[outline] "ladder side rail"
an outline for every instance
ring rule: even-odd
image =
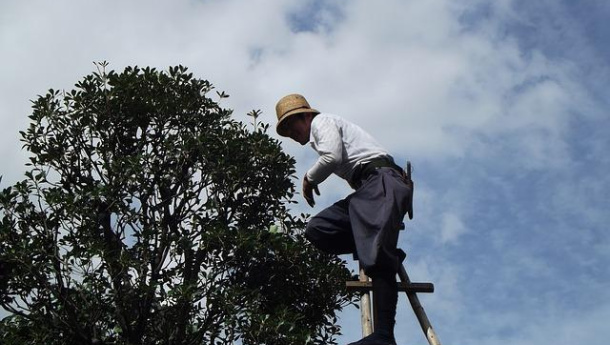
[[[405,291],[406,294],[423,331],[430,345],[441,345],[441,344],[426,314],[424,309],[419,300],[416,293],[414,292]],[[410,284],[410,280],[407,273],[405,268],[401,265],[399,269],[399,275],[402,282]]]

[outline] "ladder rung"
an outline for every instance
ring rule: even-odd
[[[412,292],[429,293],[434,293],[434,285],[431,283],[423,283],[413,282],[409,283],[397,282],[398,291]],[[346,281],[346,289],[351,290],[363,292],[372,291],[372,282],[352,281]]]

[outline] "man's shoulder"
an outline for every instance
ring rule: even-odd
[[[338,115],[331,113],[320,113],[314,117],[313,122],[322,123],[335,123],[340,125],[341,124],[350,123],[346,119]]]
[[[314,117],[314,119],[338,119],[341,117],[337,115],[332,113],[321,112]]]

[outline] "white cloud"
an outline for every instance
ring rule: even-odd
[[[458,240],[461,235],[467,232],[467,228],[456,214],[446,213],[442,215],[441,242],[446,243],[452,243]]]

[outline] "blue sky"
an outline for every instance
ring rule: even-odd
[[[4,185],[22,178],[26,154],[19,148],[18,131],[26,127],[31,99],[51,88],[68,88],[94,68],[92,61],[108,60],[116,71],[133,64],[162,68],[181,63],[231,96],[224,105],[235,110],[234,117],[246,122],[249,109],[263,109],[262,121],[275,123],[274,105],[285,93],[302,92],[317,109],[346,117],[371,132],[400,162],[413,161],[416,185],[415,216],[401,236],[401,246],[410,254],[407,263],[412,280],[435,282],[436,293],[420,297],[443,344],[555,344],[604,343],[610,335],[607,324],[610,319],[610,239],[608,234],[610,187],[609,129],[610,35],[610,4],[606,1],[445,0],[321,1],[274,0],[176,1],[7,1],[0,3],[0,97],[2,176]],[[400,344],[425,342],[404,297],[400,300],[397,332]],[[294,211],[314,213],[350,192],[345,183],[333,177],[320,187],[322,195],[313,210],[301,200]],[[311,149],[285,140],[285,149],[296,157],[299,177],[317,157]],[[358,310],[349,309],[342,313],[343,342],[355,341],[360,333]]]

